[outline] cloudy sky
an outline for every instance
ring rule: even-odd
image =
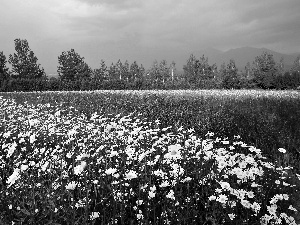
[[[102,58],[108,63],[127,60],[131,63],[135,60],[147,68],[156,60],[166,59],[170,63],[174,60],[177,65],[177,69],[181,69],[187,58],[192,52],[211,47],[221,50],[227,50],[244,46],[261,47],[284,53],[291,53],[300,52],[300,0],[173,0],[0,0],[0,49],[7,57],[14,52],[14,38],[27,39],[30,47],[38,58],[41,65],[47,73],[56,73],[58,62],[57,58],[63,52],[74,48],[92,68],[97,68]]]

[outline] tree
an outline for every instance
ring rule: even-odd
[[[145,71],[145,69],[143,65],[141,64],[138,68],[137,79],[141,81],[142,80],[144,79]]]
[[[94,70],[94,77],[93,77],[96,82],[99,83],[105,80],[108,80],[108,72],[107,67],[104,60],[101,60],[100,63],[100,68]]]
[[[247,62],[246,66],[245,67],[245,74],[246,72],[245,76],[248,80],[251,76],[252,75],[250,62]]]
[[[139,73],[139,67],[136,61],[134,61],[130,66],[130,71],[129,82],[133,82],[136,81],[137,78]]]
[[[112,63],[109,68],[108,73],[109,79],[110,81],[115,80],[117,80],[119,78],[119,74],[117,70],[116,65],[115,65]]]
[[[6,65],[7,61],[6,62],[6,57],[3,52],[0,52],[0,90],[5,80],[7,80],[9,77],[9,70]]]
[[[166,60],[162,60],[159,65],[159,72],[161,76],[162,82],[163,84],[169,80],[170,74],[169,65],[168,67],[167,62]]]
[[[15,45],[15,49],[17,53],[14,53],[14,55],[9,55],[9,62],[12,66],[12,71],[14,75],[19,77],[20,78],[27,78],[32,79],[46,77],[45,73],[43,68],[40,68],[40,64],[37,64],[38,59],[37,58],[34,54],[29,47],[28,42],[25,38],[24,40],[18,39],[14,39]]]
[[[228,89],[231,88],[240,88],[240,83],[238,75],[238,69],[236,67],[235,62],[232,58],[229,63],[228,63],[225,71],[225,75],[222,84],[223,87]]]
[[[127,83],[128,82],[130,70],[129,61],[128,63],[127,59],[122,67],[121,76],[122,74],[123,81],[124,79]]]
[[[187,59],[187,64],[183,67],[184,71],[184,75],[186,80],[189,84],[193,84],[198,86],[199,87],[216,77],[215,76],[217,68],[216,64],[213,64],[211,67],[208,62],[208,58],[203,55],[198,59],[192,54],[188,60]]]
[[[214,72],[216,65],[210,66],[208,63],[208,57],[206,57],[203,54],[202,57],[198,60],[196,62],[198,75],[202,81],[208,79],[213,78],[214,74]]]
[[[160,68],[159,69],[159,64],[157,60],[155,60],[150,68],[148,73],[149,73],[150,78],[152,85],[158,86],[157,85],[161,79]]]
[[[169,67],[169,71],[171,72],[171,81],[173,82],[175,78],[176,68],[176,64],[173,60]]]
[[[296,72],[300,73],[300,55],[295,59],[292,69],[291,67],[291,72],[290,70],[291,73]]]
[[[254,80],[257,86],[264,89],[274,88],[275,86],[274,82],[277,75],[278,69],[275,61],[272,54],[266,53],[268,52],[262,52],[264,53],[260,56],[256,56],[255,61],[253,63],[253,68]]]
[[[195,56],[192,53],[187,61],[187,64],[183,66],[184,74],[184,75],[186,82],[190,84],[193,83],[195,84],[197,81],[196,60],[197,60]]]
[[[122,81],[122,69],[123,65],[120,59],[119,59],[116,65],[116,71],[118,75],[120,81],[121,79]]]
[[[61,80],[66,81],[78,81],[84,79],[89,79],[91,76],[92,71],[88,64],[84,62],[84,57],[82,57],[77,53],[76,53],[74,49],[69,50],[71,51],[63,52],[58,58],[59,65],[58,68],[58,73]]]

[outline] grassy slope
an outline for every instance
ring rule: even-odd
[[[203,92],[182,92],[178,93],[168,92],[132,92],[102,92],[36,93],[2,93],[1,96],[11,97],[15,98],[19,102],[27,101],[34,104],[43,103],[62,103],[66,107],[72,106],[77,108],[80,112],[90,114],[95,112],[107,114],[119,114],[140,113],[150,121],[160,120],[163,127],[170,126],[174,126],[174,130],[182,125],[186,127],[194,128],[199,135],[203,136],[209,131],[213,132],[220,137],[232,137],[239,134],[245,142],[262,149],[264,153],[273,158],[278,148],[285,148],[292,153],[293,157],[291,157],[290,162],[299,174],[300,166],[297,162],[300,158],[300,94],[298,97],[296,92],[257,92],[254,95],[250,90],[249,92],[221,91],[211,92],[207,91]],[[293,97],[286,97],[289,95]]]

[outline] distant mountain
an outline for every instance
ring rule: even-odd
[[[253,61],[254,61],[256,56],[260,56],[263,52],[267,52],[273,55],[274,58],[276,62],[280,62],[280,60],[283,56],[284,61],[285,69],[290,69],[293,64],[297,56],[297,54],[292,54],[290,55],[276,52],[269,49],[264,48],[244,47],[240,47],[242,48],[231,49],[227,51],[223,52],[212,48],[208,48],[200,51],[197,51],[193,53],[196,57],[200,57],[204,54],[205,57],[208,57],[209,63],[210,64],[216,63],[219,69],[222,63],[225,62],[225,64],[229,63],[230,59],[234,59],[236,63],[236,65],[240,70],[244,70],[244,68],[249,61],[252,66]]]
[[[211,59],[215,59],[219,57],[219,56],[224,53],[223,52],[219,50],[212,48],[207,48],[202,50],[194,52],[193,53],[194,55],[198,57],[200,57],[204,54],[205,57],[208,57],[208,59],[211,63]],[[213,61],[212,65],[214,63]]]
[[[296,53],[289,54],[296,57],[300,56],[300,52]]]

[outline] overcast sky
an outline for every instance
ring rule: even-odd
[[[174,60],[177,64],[177,69],[182,69],[182,65],[188,57],[192,52],[211,47],[221,50],[226,50],[244,46],[268,48],[272,50],[284,53],[291,53],[300,52],[300,0],[295,0],[0,0],[0,49],[7,57],[14,52],[14,38],[27,39],[30,47],[38,58],[41,65],[47,73],[56,73],[58,62],[57,58],[63,52],[74,48],[93,69],[98,67],[102,58],[108,63],[128,60],[131,64],[135,59],[139,64],[143,63],[147,69],[156,60],[166,59],[170,63]],[[184,62],[176,62],[181,59],[185,59]]]

